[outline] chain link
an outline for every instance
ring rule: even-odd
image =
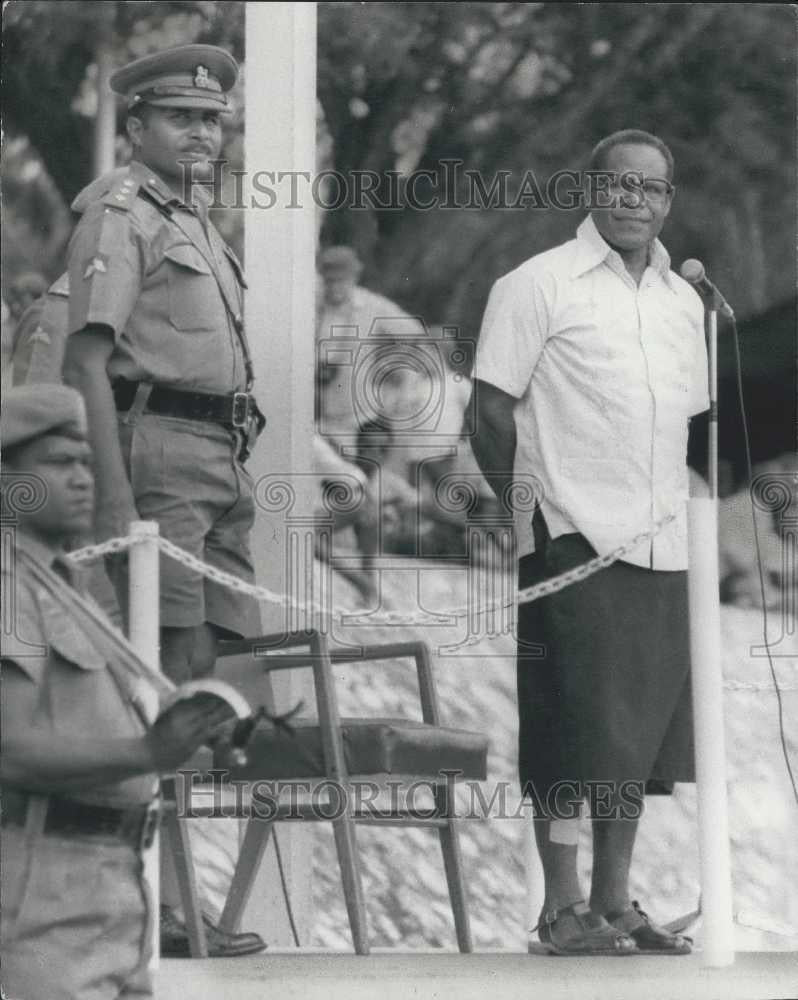
[[[463,606],[448,609],[436,615],[413,616],[398,612],[385,612],[376,614],[365,609],[342,608],[337,615],[339,621],[345,616],[352,619],[347,625],[423,625],[439,624],[443,617],[459,618],[479,616],[513,609],[516,604],[525,604],[553,594],[583,580],[607,567],[644,542],[652,539],[677,517],[673,513],[656,523],[651,531],[643,532],[610,553],[595,558],[561,574],[519,591],[516,600],[492,603],[479,609]],[[255,599],[302,612],[316,612],[322,615],[330,614],[328,609],[316,602],[298,602],[262,586],[251,584],[206,563],[161,536],[155,536],[158,546],[163,553],[186,567],[222,586]],[[94,561],[106,555],[120,553],[145,540],[149,540],[152,536],[129,536],[113,538],[105,542],[83,548],[70,554],[70,558],[77,563]],[[499,632],[477,637],[477,641],[487,638],[495,639],[512,631],[509,627]]]
[[[122,536],[112,538],[104,542],[84,547],[68,554],[68,558],[72,561],[79,564],[96,561],[106,555],[115,554],[125,551],[142,542],[150,540],[150,536]]]
[[[760,683],[730,680],[724,680],[724,688],[731,691],[752,692],[769,692],[775,694],[776,690],[773,685],[772,681]],[[798,691],[798,684],[784,684],[779,682],[779,690],[781,693]]]
[[[651,531],[643,532],[611,552],[594,558],[561,574],[519,591],[516,600],[492,603],[483,608],[475,609],[464,606],[452,608],[434,615],[426,614],[415,616],[397,612],[374,613],[364,609],[340,609],[335,617],[343,625],[380,626],[384,625],[413,626],[437,625],[447,618],[481,617],[487,614],[514,609],[516,605],[529,603],[556,593],[587,578],[611,565],[643,543],[652,539],[677,517],[672,514],[655,523]],[[329,610],[317,602],[298,602],[262,586],[251,584],[206,563],[161,536],[125,536],[110,539],[102,543],[85,547],[69,554],[71,561],[80,564],[95,561],[107,555],[117,554],[145,541],[155,540],[163,553],[188,568],[220,585],[253,598],[307,614],[311,611],[330,618]],[[472,634],[457,644],[458,650],[514,634],[513,625],[509,623],[499,630]],[[726,680],[723,687],[729,691],[773,692],[773,684]],[[798,691],[798,685],[781,685],[781,691]]]
[[[676,514],[671,514],[656,523],[651,531],[639,533],[630,541],[620,546],[611,552],[602,556],[598,556],[580,565],[557,576],[519,591],[518,596],[518,604],[530,603],[542,597],[551,595],[571,585],[582,581],[619,560],[645,542],[652,540],[670,523],[676,520]]]

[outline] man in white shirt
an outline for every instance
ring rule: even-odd
[[[521,781],[535,805],[537,843],[545,875],[546,895],[538,931],[547,950],[568,954],[687,953],[690,940],[655,925],[629,896],[629,869],[646,782],[694,781],[689,685],[686,586],[687,437],[689,418],[708,407],[707,368],[701,299],[669,266],[669,256],[657,237],[670,210],[674,191],[672,154],[658,137],[629,129],[604,138],[593,151],[590,167],[610,175],[602,207],[596,197],[574,240],[529,259],[494,285],[485,312],[475,365],[476,459],[497,496],[505,496],[514,476],[535,476],[540,485],[537,510],[516,516],[521,588],[612,551],[643,533],[648,536],[609,567],[551,597],[518,607],[519,768]],[[584,901],[577,873],[577,818],[583,798],[591,801],[594,859],[589,903]]]

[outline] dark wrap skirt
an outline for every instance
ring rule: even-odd
[[[687,575],[685,571],[654,571],[618,561],[585,580],[548,597],[518,607],[517,680],[519,712],[519,775],[522,787],[531,782],[541,801],[558,781],[572,782],[583,790],[586,782],[637,783],[649,793],[668,791],[670,783],[695,781],[689,662]],[[582,534],[569,534],[550,540],[541,514],[535,514],[536,552],[519,560],[520,589],[584,563],[597,555]]]

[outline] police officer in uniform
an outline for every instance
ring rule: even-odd
[[[37,382],[60,382],[66,331],[68,324],[68,276],[64,273],[47,289],[46,293],[30,304],[23,314],[15,332],[12,358],[14,386]]]
[[[161,535],[208,563],[250,582],[254,577],[248,537],[254,518],[253,483],[243,463],[264,421],[252,394],[253,372],[242,321],[244,279],[239,262],[209,219],[207,188],[221,145],[221,116],[230,110],[227,96],[237,77],[237,63],[225,50],[209,45],[186,45],[141,58],[113,74],[110,86],[128,102],[127,128],[135,158],[127,169],[94,182],[78,195],[72,207],[80,217],[68,249],[69,329],[63,373],[65,382],[80,390],[86,402],[97,476],[96,540],[126,534],[129,522],[139,518],[159,521]],[[161,653],[164,672],[176,683],[214,670],[217,638],[259,634],[258,604],[193,573],[170,558],[161,564]],[[241,939],[220,953],[230,954],[263,948],[263,942]],[[117,580],[121,606],[125,605],[121,572]]]
[[[65,556],[64,545],[90,527],[93,504],[93,479],[84,405],[78,392],[52,384],[45,395],[36,385],[10,388],[3,397],[2,422],[4,533],[13,525],[14,554],[2,562],[4,609],[14,609],[10,630],[4,625],[2,652],[2,994],[17,1000],[138,1000],[152,995],[148,970],[150,908],[142,875],[142,851],[153,835],[157,813],[153,806],[158,774],[172,771],[212,736],[231,711],[219,701],[182,700],[157,717],[159,696],[168,693],[163,680],[143,664],[94,603],[80,593],[76,572]]]

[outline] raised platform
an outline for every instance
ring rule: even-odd
[[[528,1000],[536,995],[551,1000],[577,998],[581,1000],[676,1000],[764,1000],[798,996],[798,952],[738,952],[734,966],[720,970],[703,968],[699,953],[683,958],[662,958],[647,956],[596,959],[547,957],[504,952],[474,954],[380,951],[366,957],[299,950],[295,952],[269,953],[240,959],[192,960],[163,960],[156,976],[155,1000],[260,1000],[270,996],[303,1000],[428,1000],[455,997],[459,1000]]]

